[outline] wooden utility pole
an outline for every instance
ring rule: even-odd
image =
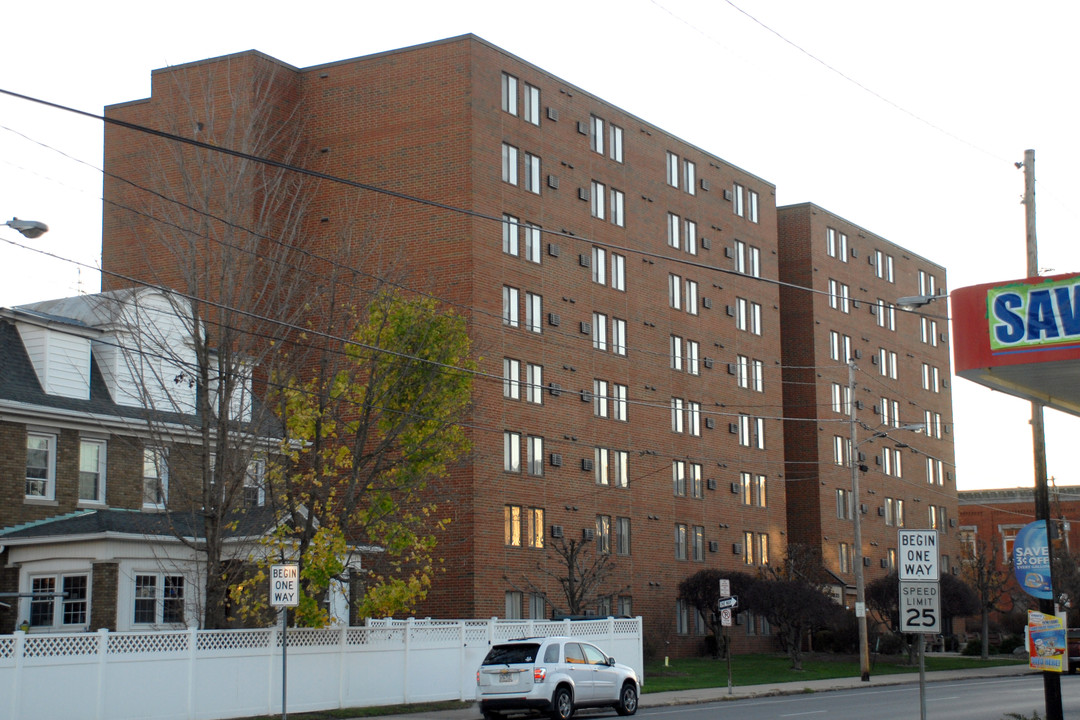
[[[1035,400],[1031,402],[1031,419],[1034,461],[1034,495],[1036,520],[1044,520],[1047,533],[1048,558],[1052,599],[1039,599],[1040,612],[1054,616],[1057,595],[1053,563],[1053,541],[1056,535],[1056,527],[1051,520],[1047,475],[1043,413],[1043,405]],[[1027,277],[1039,276],[1036,231],[1035,177],[1035,154],[1032,148],[1025,151],[1023,166],[1025,182],[1024,202],[1025,208]],[[1043,671],[1044,692],[1047,720],[1063,720],[1063,711],[1059,672]]]

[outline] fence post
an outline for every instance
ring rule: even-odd
[[[466,623],[462,620],[457,621],[459,638],[459,667],[465,669],[461,675],[463,682],[460,688],[460,700],[465,702],[468,698],[467,693],[471,677],[469,673],[469,668],[465,667],[467,637],[466,636]]]
[[[347,623],[340,626],[339,630],[338,653],[339,670],[338,677],[338,707],[344,707],[344,688],[346,672],[346,662],[351,659],[347,656],[347,639],[349,626]]]
[[[10,700],[11,704],[9,717],[13,720],[15,720],[21,716],[18,711],[20,699],[20,689],[22,685],[23,663],[25,652],[25,642],[27,635],[23,630],[16,630],[14,633],[14,664],[12,676],[12,685],[10,695]]]
[[[411,692],[410,655],[412,630],[415,618],[411,617],[405,620],[404,633],[404,703],[408,704],[410,702]]]
[[[198,657],[197,652],[198,643],[197,632],[197,627],[193,625],[189,627],[187,632],[188,654],[188,685],[187,702],[188,708],[187,717],[193,719],[197,717],[195,702],[195,688],[197,674],[196,667]]]
[[[103,719],[108,717],[107,710],[106,694],[105,689],[108,685],[105,677],[108,670],[108,640],[109,632],[107,628],[102,628],[97,631],[98,678],[95,702],[95,718]]]

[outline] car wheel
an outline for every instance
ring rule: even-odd
[[[617,713],[622,716],[629,716],[635,714],[638,706],[638,694],[635,685],[630,682],[626,682],[623,686],[620,692],[619,701],[616,706]]]
[[[572,716],[574,711],[572,694],[569,688],[564,686],[560,686],[556,690],[553,697],[551,717],[555,720],[569,720]]]

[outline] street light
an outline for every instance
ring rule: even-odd
[[[862,681],[869,682],[870,672],[865,597],[865,584],[863,564],[859,479],[860,465],[858,461],[858,447],[879,438],[889,437],[887,430],[878,430],[861,442],[857,441],[857,425],[855,395],[855,362],[849,359],[848,365],[849,377],[849,393],[850,451],[849,464],[851,468],[851,480],[853,512],[853,541],[854,549],[853,558],[856,587],[856,614],[859,636],[860,672]],[[920,423],[899,426],[894,429],[922,432],[924,425]]]
[[[43,222],[31,220],[21,220],[17,218],[12,218],[12,220],[4,222],[3,224],[17,231],[29,239],[36,239],[48,231],[48,226]]]
[[[917,295],[915,296],[909,296],[898,298],[896,302],[897,306],[906,311],[911,311],[928,305],[943,296],[937,295]]]

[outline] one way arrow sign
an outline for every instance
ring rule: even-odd
[[[722,610],[728,608],[733,608],[737,607],[738,603],[737,595],[732,597],[724,598],[718,600],[717,607],[718,610]]]

